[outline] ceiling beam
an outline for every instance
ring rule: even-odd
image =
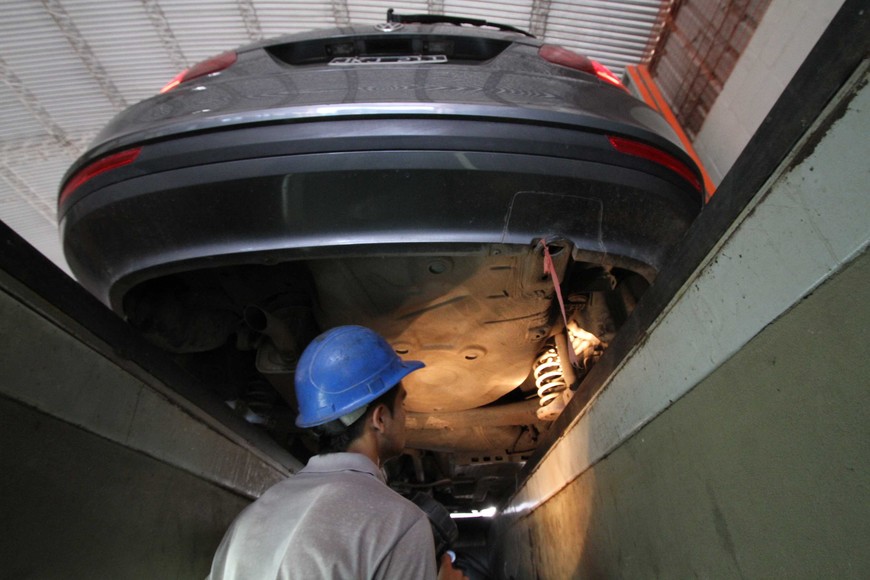
[[[104,95],[119,112],[128,106],[123,96],[99,61],[95,54],[59,0],[42,0],[43,5],[58,27],[63,35],[99,86]]]
[[[237,0],[239,11],[248,37],[253,41],[258,41],[264,38],[261,25],[259,20],[253,0]]]
[[[337,26],[342,27],[350,25],[350,21],[348,5],[346,0],[332,0],[332,7],[333,15],[336,25]]]
[[[177,70],[182,70],[189,66],[190,64],[185,56],[178,40],[172,29],[168,19],[159,4],[157,0],[141,0],[144,9],[158,37],[174,67]]]
[[[550,13],[550,8],[551,0],[534,0],[531,8],[529,24],[529,32],[533,35],[539,38],[545,37],[547,29],[548,18]]]
[[[0,179],[6,181],[16,196],[30,206],[34,211],[52,225],[57,225],[57,219],[55,209],[48,203],[43,200],[36,191],[31,188],[9,165],[5,158],[0,165]]]
[[[79,147],[72,142],[62,127],[55,122],[49,113],[42,105],[36,96],[13,71],[0,56],[0,81],[4,82],[16,95],[22,104],[51,138],[64,148],[68,148],[74,151],[76,156],[82,153]]]

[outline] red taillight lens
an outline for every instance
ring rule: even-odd
[[[600,63],[585,56],[559,46],[551,45],[543,45],[539,50],[538,55],[549,62],[591,74],[608,83],[623,89],[625,88],[620,79],[605,66]]]
[[[604,65],[598,62],[593,60],[592,63],[596,76],[608,83],[624,88],[624,87],[620,79]]]
[[[608,138],[613,147],[619,152],[643,158],[668,168],[687,180],[697,191],[702,191],[702,186],[699,180],[692,170],[684,163],[679,160],[675,157],[652,146],[636,141],[620,137],[609,136]]]
[[[130,164],[137,158],[141,151],[141,147],[136,148],[123,151],[104,157],[86,166],[73,175],[63,188],[59,197],[59,205],[64,203],[67,198],[76,190],[90,180],[97,176],[107,172]]]
[[[182,83],[203,76],[222,71],[235,63],[237,59],[237,54],[233,51],[228,51],[197,64],[183,71],[177,75],[166,85],[160,91],[161,94],[170,91]]]

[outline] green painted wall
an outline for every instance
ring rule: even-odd
[[[70,322],[64,329],[30,303],[15,296],[31,296],[25,288],[16,286],[0,271],[0,579],[200,579],[207,576],[214,551],[232,519],[251,501],[231,489],[253,489],[276,477],[277,470],[155,390],[119,363],[120,357],[99,352],[80,339],[89,333]]]
[[[496,569],[503,578],[870,578],[870,368],[868,288],[870,284],[870,258],[866,253],[757,335],[748,345],[633,437],[530,514],[499,522],[500,539],[497,543]]]
[[[249,501],[188,473],[5,398],[0,398],[0,421],[2,436],[0,451],[0,578],[24,578],[202,579],[208,574],[212,555],[231,520]]]

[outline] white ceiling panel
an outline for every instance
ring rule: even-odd
[[[67,132],[86,131],[106,117],[101,111],[119,111],[100,89],[99,85],[41,4],[25,0],[0,3],[0,31],[0,54],[5,70],[3,77],[6,85],[16,93],[16,97],[41,124],[53,124]],[[0,131],[5,135],[5,125]]]
[[[621,75],[627,64],[636,64],[649,58],[649,52],[659,34],[665,11],[669,4],[651,0],[638,0],[631,2],[619,2],[595,1],[578,2],[564,1],[551,3],[545,35],[548,40],[586,54],[611,68],[616,74]],[[614,4],[619,4],[618,9],[614,9]]]
[[[265,38],[305,31],[316,28],[327,28],[336,26],[332,4],[325,2],[317,2],[295,1],[291,3],[282,0],[262,1],[254,2],[255,9],[262,33]]]
[[[512,26],[526,30],[530,28],[530,23],[532,4],[531,0],[511,0],[495,3],[482,0],[459,0],[455,1],[447,0],[444,4],[444,14],[470,17]]]
[[[92,0],[64,0],[63,5],[70,18],[75,22],[77,29],[128,104],[133,104],[152,95],[170,80],[166,75],[167,70],[183,70],[189,63],[165,44],[155,26],[142,24],[150,22],[144,3],[113,2],[109,10],[106,3],[95,4]]]
[[[350,22],[366,23],[370,23],[374,24],[386,21],[387,10],[393,8],[397,14],[424,14],[429,13],[428,3],[424,1],[412,2],[381,2],[348,0],[346,4]]]
[[[240,3],[232,0],[217,1],[213,0],[184,0],[158,2],[171,30],[188,62],[188,65],[204,60],[227,49],[234,48],[248,43],[255,39],[250,36],[244,24]],[[145,5],[151,2],[158,3],[154,0],[144,0]]]
[[[30,113],[9,85],[5,83],[0,83],[0,118],[5,136],[4,141],[8,139],[9,143],[16,146],[20,143],[30,140],[43,139],[47,137],[45,129]]]

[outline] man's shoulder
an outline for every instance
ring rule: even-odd
[[[411,515],[426,515],[413,503],[381,481],[362,473],[349,471],[345,472],[324,475],[319,478],[324,490],[329,489],[331,493],[340,495],[355,503],[375,502],[379,505],[389,504],[392,509],[400,510]]]
[[[389,518],[394,526],[410,526],[426,515],[418,506],[389,487],[377,473],[373,463],[370,470],[364,463],[354,463],[354,458],[344,458],[352,460],[348,463],[331,457],[329,461],[310,461],[306,468],[269,489],[258,502],[260,511],[279,512],[290,510],[294,513],[305,512],[310,514],[317,513],[339,514],[345,511],[360,515],[366,514],[377,519]]]

